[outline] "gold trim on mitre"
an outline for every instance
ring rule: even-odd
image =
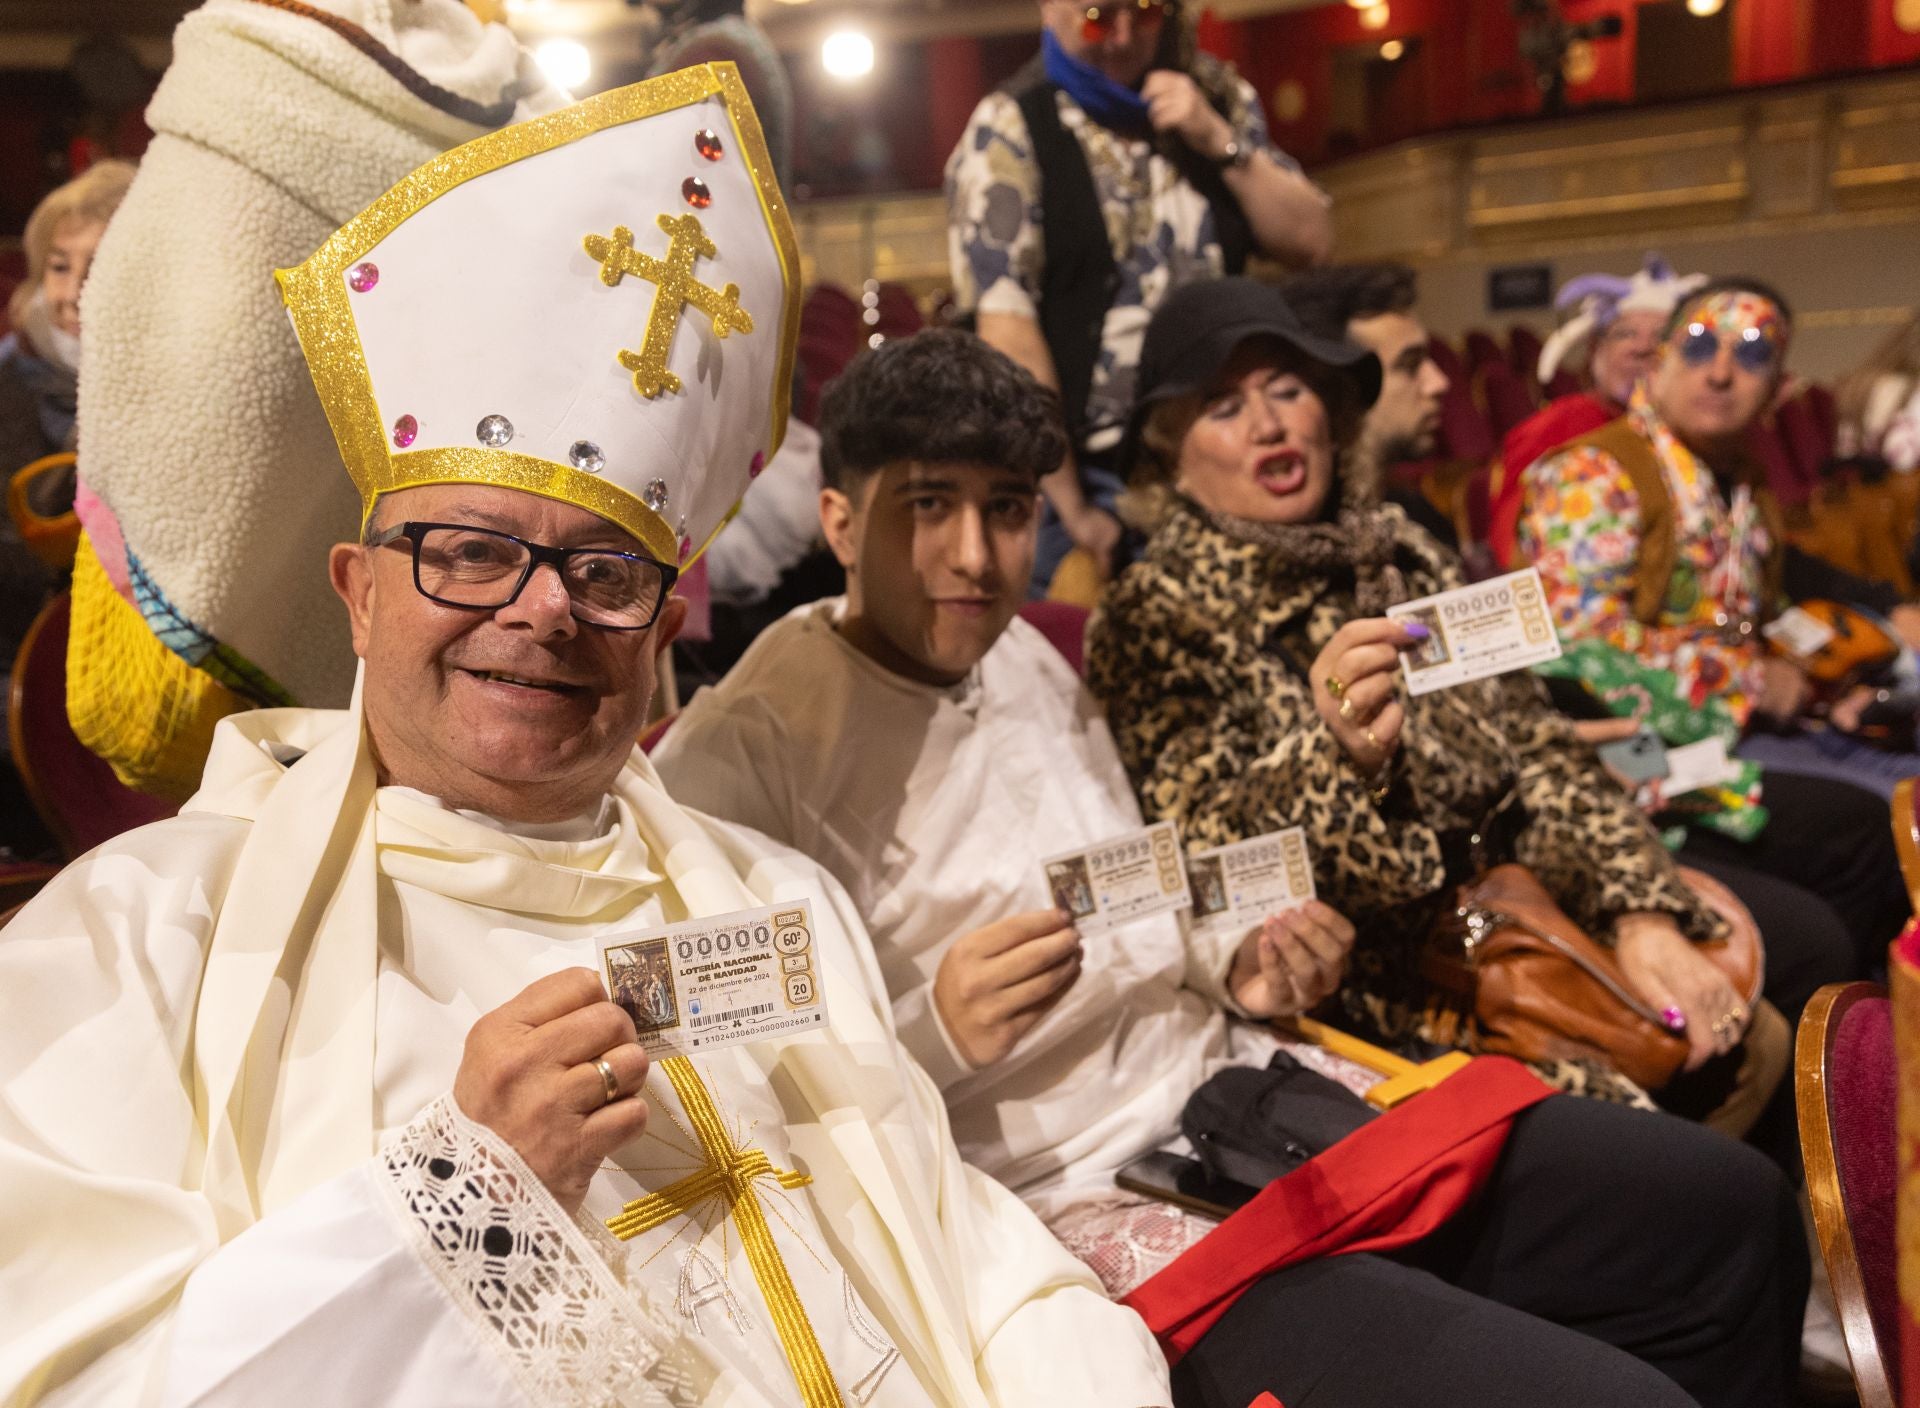
[[[413,214],[469,180],[610,128],[673,111],[721,95],[739,151],[746,162],[780,261],[785,297],[776,372],[769,396],[768,457],[779,449],[787,423],[800,315],[800,263],[796,238],[760,124],[735,63],[713,62],[635,83],[467,142],[423,164],[340,228],[302,264],[274,272],[346,469],[362,496],[362,525],[380,494],[435,483],[490,483],[581,506],[627,530],[662,561],[688,567],[717,535],[717,528],[681,562],[674,528],[635,495],[569,465],[505,449],[458,447],[396,452],[389,443],[352,314],[346,272]]]

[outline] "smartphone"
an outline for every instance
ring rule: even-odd
[[[1157,1198],[1208,1218],[1223,1220],[1254,1196],[1258,1190],[1239,1183],[1209,1180],[1203,1165],[1195,1159],[1160,1149],[1126,1164],[1116,1175],[1116,1184],[1125,1190]]]
[[[1666,777],[1669,772],[1666,746],[1653,731],[1644,728],[1628,738],[1600,744],[1597,750],[1602,761],[1635,785]]]

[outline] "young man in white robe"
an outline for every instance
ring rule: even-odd
[[[363,664],[349,710],[246,713],[223,723],[201,790],[178,818],[122,836],[70,867],[0,934],[0,1198],[0,1399],[9,1404],[839,1405],[1167,1405],[1166,1366],[1150,1336],[1013,1196],[959,1161],[935,1087],[902,1052],[859,919],[831,879],[793,852],[678,807],[635,747],[661,656],[685,614],[670,587],[776,445],[793,353],[798,259],[758,129],[732,66],[716,64],[619,90],[458,149],[420,168],[280,281],[365,515],[363,536],[328,562]],[[598,974],[601,937],[807,900],[827,1023],[807,1033],[652,1060]]]
[[[1029,576],[1038,478],[1059,462],[1052,396],[998,353],[958,332],[929,332],[866,352],[828,392],[822,411],[822,527],[848,575],[848,595],[798,609],[763,635],[719,686],[696,695],[655,750],[654,762],[677,795],[809,853],[845,884],[877,948],[902,1037],[942,1087],[963,1154],[1020,1194],[1123,1295],[1207,1235],[1209,1224],[1114,1189],[1115,1170],[1178,1137],[1187,1097],[1223,1067],[1265,1064],[1275,1044],[1255,1020],[1307,1011],[1336,988],[1354,930],[1319,902],[1279,914],[1251,933],[1191,939],[1173,915],[1156,916],[1083,940],[1051,902],[1041,859],[1138,829],[1142,818],[1099,710],[1059,651],[1016,614]],[[1517,1116],[1489,1186],[1442,1231],[1393,1258],[1349,1254],[1292,1266],[1260,1281],[1175,1365],[1177,1403],[1237,1408],[1267,1390],[1287,1404],[1603,1405],[1783,1403],[1807,1274],[1790,1190],[1757,1153],[1674,1118],[1556,1096]]]

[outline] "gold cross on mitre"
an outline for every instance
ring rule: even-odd
[[[739,1148],[728,1133],[713,1098],[688,1060],[676,1056],[660,1063],[681,1103],[707,1160],[702,1168],[666,1188],[629,1203],[604,1225],[619,1239],[628,1240],[693,1211],[714,1198],[722,1200],[740,1238],[756,1282],[769,1309],[789,1365],[800,1388],[805,1408],[844,1408],[844,1403],[799,1295],[774,1240],[755,1188],[756,1180],[771,1178],[783,1189],[796,1189],[812,1182],[807,1174],[775,1168],[763,1150]]]
[[[584,238],[585,251],[600,264],[599,278],[608,287],[617,287],[624,275],[631,274],[654,283],[657,288],[641,349],[619,351],[618,362],[633,373],[634,388],[647,399],[682,390],[682,380],[667,368],[668,358],[682,310],[689,305],[708,315],[717,338],[725,339],[731,332],[752,333],[753,317],[740,307],[738,286],[730,282],[720,291],[698,282],[693,273],[696,258],[715,258],[718,250],[695,214],[673,217],[662,213],[656,223],[671,239],[664,260],[635,250],[630,228],[616,225],[611,238],[591,233]]]

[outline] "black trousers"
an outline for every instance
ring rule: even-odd
[[[1794,1197],[1783,1175],[1758,1152],[1678,1118],[1572,1097],[1554,1097],[1519,1116],[1490,1186],[1446,1227],[1400,1254],[1335,1256],[1278,1272],[1251,1289],[1173,1371],[1177,1408],[1243,1408],[1270,1391],[1288,1408],[1543,1408],[1774,1408],[1789,1403],[1810,1266]]]
[[[1769,770],[1764,774],[1763,799],[1772,817],[1754,842],[1742,843],[1695,827],[1677,858],[1720,878],[1753,912],[1767,946],[1766,996],[1794,1023],[1815,989],[1826,983],[1867,976],[1885,965],[1886,948],[1912,913],[1900,871],[1887,803],[1873,792],[1839,780]]]

